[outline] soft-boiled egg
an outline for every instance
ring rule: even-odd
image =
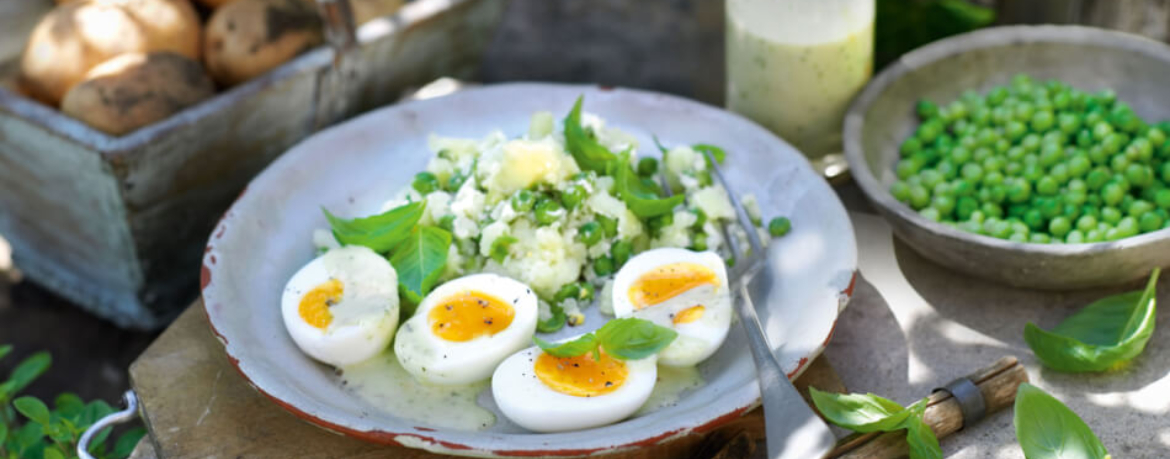
[[[532,347],[512,355],[501,363],[492,376],[492,391],[494,399],[502,412],[508,419],[524,428],[539,432],[553,432],[588,428],[617,422],[633,414],[648,400],[657,379],[656,355],[636,360],[621,360],[603,353],[596,360],[591,352],[577,357],[556,357],[546,353],[537,347]]]
[[[348,246],[331,250],[311,261],[292,276],[285,287],[282,297],[282,316],[287,330],[300,349],[314,359],[335,366],[349,365],[369,359],[384,350],[393,338],[399,315],[399,303],[397,273],[388,260],[367,247]]]
[[[678,337],[658,355],[660,363],[670,366],[687,366],[694,365],[711,356],[723,342],[729,329],[731,316],[731,304],[725,264],[721,257],[712,252],[697,252],[676,248],[660,248],[644,252],[630,259],[615,276],[613,287],[613,310],[616,317],[635,317],[649,320],[659,325],[671,328],[678,332]]]
[[[529,287],[513,279],[493,274],[475,274],[451,280],[435,289],[425,297],[413,316],[403,324],[397,335],[394,349],[400,364],[418,380],[440,385],[463,385],[488,378],[499,363],[513,353],[529,345],[535,330],[538,313],[538,298]]]

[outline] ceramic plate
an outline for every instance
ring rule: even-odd
[[[762,321],[783,367],[793,379],[825,348],[840,311],[851,296],[856,267],[856,245],[848,215],[836,195],[795,149],[757,125],[726,111],[673,96],[634,90],[548,84],[505,84],[464,91],[437,99],[405,103],[378,110],[312,136],[283,155],[254,180],[217,226],[206,249],[201,277],[206,312],[232,363],[258,390],[295,415],[324,428],[369,441],[398,444],[442,453],[481,456],[574,456],[615,449],[648,446],[690,433],[706,431],[737,417],[758,404],[759,393],[754,368],[741,328],[735,324],[719,352],[699,367],[706,385],[684,393],[676,404],[617,424],[586,430],[552,434],[533,434],[511,424],[496,411],[497,423],[486,431],[473,432],[438,429],[379,411],[343,390],[331,369],[302,355],[284,329],[280,314],[280,293],[291,275],[314,256],[311,232],[328,226],[320,210],[323,206],[342,216],[375,214],[383,202],[410,182],[432,156],[425,146],[429,133],[479,138],[498,128],[511,137],[526,132],[531,113],[542,110],[566,114],[579,94],[585,96],[585,109],[639,138],[642,154],[655,154],[651,135],[656,135],[667,145],[713,142],[729,151],[724,171],[737,193],[755,193],[765,216],[786,215],[793,221],[792,231],[769,246],[769,269],[754,288]],[[603,323],[595,307],[588,307],[585,327],[566,327],[562,335],[582,333]],[[481,405],[494,410],[489,394],[481,394]]]

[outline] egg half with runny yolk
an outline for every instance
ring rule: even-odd
[[[636,360],[620,360],[602,352],[599,359],[591,353],[574,357],[556,357],[545,353],[536,346],[511,355],[499,365],[492,377],[492,391],[494,399],[504,416],[524,428],[539,432],[554,432],[589,428],[617,422],[636,412],[649,398],[657,379],[656,355]]]
[[[530,344],[536,325],[538,313],[538,299],[531,289],[524,284],[509,278],[493,274],[475,274],[451,280],[435,289],[425,297],[412,317],[404,323],[397,334],[394,350],[401,365],[418,380],[434,384],[449,385],[461,385],[487,379],[498,364],[508,356]]]
[[[676,248],[660,248],[644,252],[630,259],[616,274],[613,286],[613,308],[616,318],[637,317],[674,329],[679,336],[657,356],[660,363],[670,366],[692,366],[711,356],[720,346],[728,333],[732,312],[725,264],[721,257],[712,252],[697,252]]]
[[[335,366],[348,365],[366,360],[382,352],[392,340],[399,318],[398,284],[396,271],[386,259],[367,247],[348,246],[331,250],[308,263],[292,276],[283,291],[281,309],[285,327],[299,348],[314,359]]]

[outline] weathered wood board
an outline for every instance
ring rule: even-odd
[[[12,242],[15,260],[30,279],[125,327],[154,328],[166,323],[196,296],[199,261],[206,240],[217,219],[253,175],[294,144],[320,128],[321,82],[334,77],[334,50],[321,46],[278,68],[160,122],[120,137],[108,136],[0,84],[0,233]],[[471,76],[506,5],[506,0],[419,0],[408,4],[396,14],[363,25],[359,47],[344,56],[352,73],[345,76],[341,92],[328,94],[350,101],[338,115],[342,118],[395,101],[404,89],[443,76]],[[12,71],[28,29],[50,5],[52,0],[3,0],[0,4],[0,53],[1,70]]]
[[[201,302],[188,309],[130,368],[132,384],[142,403],[143,412],[158,459],[187,459],[221,457],[328,459],[395,458],[437,459],[443,457],[419,450],[373,444],[331,433],[302,421],[255,391],[228,362],[221,345],[210,332]],[[702,457],[709,458],[741,434],[752,441],[739,444],[737,453],[755,450],[762,457],[763,420],[761,411],[757,408],[745,416],[707,434],[682,437],[657,446],[610,456],[619,459]],[[843,392],[844,388],[826,359],[820,358],[796,381],[797,386],[807,397],[807,387]],[[749,457],[743,454],[733,454],[729,458]]]

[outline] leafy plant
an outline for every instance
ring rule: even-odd
[[[612,356],[624,360],[636,360],[655,355],[671,343],[677,336],[677,332],[669,328],[657,325],[648,320],[635,318],[611,319],[595,332],[588,333],[574,340],[561,343],[549,343],[534,335],[533,340],[544,352],[557,357],[574,357],[588,354],[592,352],[595,359],[600,359],[599,349]]]
[[[1018,388],[1014,406],[1014,422],[1017,439],[1021,446],[1027,459],[1107,459],[1111,457],[1101,442],[1079,416],[1058,400],[1037,387],[1024,382]]]
[[[917,47],[948,36],[966,32],[990,25],[995,19],[995,12],[991,9],[975,5],[966,0],[878,0],[876,6],[875,31],[875,66],[879,68]]]
[[[25,359],[14,368],[6,380],[0,383],[0,459],[58,459],[75,458],[77,442],[83,432],[95,422],[115,410],[103,401],[99,400],[86,403],[75,394],[67,393],[61,394],[54,400],[52,409],[35,397],[16,395],[51,367],[51,356],[45,352],[39,352]],[[96,435],[89,449],[90,454],[102,459],[119,459],[127,457],[145,434],[145,430],[138,428],[128,431],[120,436],[111,450],[105,444],[113,429],[107,428]],[[12,351],[12,346],[0,346],[0,360]],[[17,413],[25,420],[18,419]]]
[[[842,394],[823,392],[811,387],[810,394],[817,409],[827,420],[838,426],[858,432],[889,432],[906,429],[910,459],[942,458],[942,452],[936,436],[924,420],[927,399],[920,400],[909,406],[904,408],[895,402],[873,394]]]
[[[1134,358],[1143,351],[1155,328],[1156,310],[1156,283],[1161,270],[1155,268],[1144,290],[1129,292],[1097,300],[1069,318],[1050,331],[1046,331],[1031,323],[1026,324],[1024,334],[1025,340],[1043,364],[1055,370],[1069,372],[1091,372],[1104,371]]]

